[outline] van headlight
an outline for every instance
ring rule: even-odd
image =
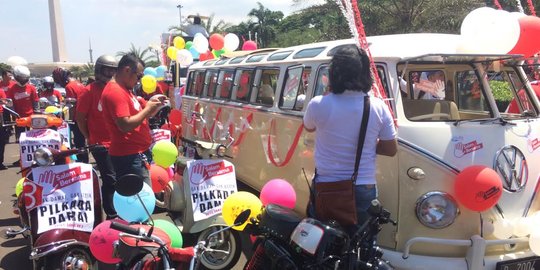
[[[456,202],[449,194],[444,192],[435,191],[433,192],[428,192],[419,198],[416,203],[416,216],[421,223],[429,228],[438,229],[444,228],[452,224],[455,220],[459,213],[459,209]]]
[[[37,149],[34,153],[34,161],[40,166],[48,166],[53,164],[54,162],[53,154],[51,150],[45,147],[44,147]]]

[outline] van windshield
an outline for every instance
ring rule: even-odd
[[[480,63],[428,64],[417,63],[404,65],[398,65],[398,71],[400,75],[400,87],[403,103],[404,114],[410,121],[451,121],[491,119],[497,116],[510,119],[516,119],[537,116],[538,110],[532,101],[531,93],[525,87],[525,79],[520,76],[517,67],[506,66],[494,61]]]

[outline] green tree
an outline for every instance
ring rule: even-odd
[[[261,48],[267,47],[267,46],[276,36],[276,28],[284,17],[284,14],[280,11],[272,11],[265,7],[259,2],[257,2],[258,7],[251,10],[247,15],[256,19],[257,20],[250,25],[251,30],[258,33],[258,40]]]
[[[12,67],[11,66],[7,64],[2,62],[1,64],[0,62],[0,71],[7,70],[12,70]]]
[[[148,48],[143,49],[139,48],[136,48],[132,42],[129,51],[121,51],[117,52],[116,57],[121,57],[127,54],[133,54],[143,61],[147,67],[154,66],[159,66],[159,59],[157,59],[155,54],[151,53],[150,49]]]

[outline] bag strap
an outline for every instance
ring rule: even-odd
[[[356,154],[355,165],[354,171],[351,178],[353,182],[353,186],[355,184],[358,172],[359,165],[363,147],[367,131],[367,126],[369,118],[370,110],[370,100],[369,95],[365,94],[367,95],[364,98],[364,104],[362,120],[361,124],[360,129]]]

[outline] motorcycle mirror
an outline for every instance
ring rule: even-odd
[[[118,178],[115,185],[115,189],[120,195],[125,196],[133,196],[137,194],[142,190],[144,182],[142,177],[138,175],[134,174],[128,174]]]
[[[250,216],[251,214],[251,209],[246,209],[239,214],[234,221],[234,226],[238,226],[246,222]]]

